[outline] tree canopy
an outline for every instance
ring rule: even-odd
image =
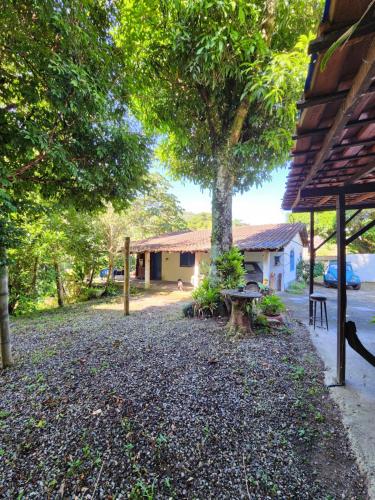
[[[211,229],[212,227],[212,220],[211,213],[207,212],[202,212],[196,213],[185,211],[183,216],[188,228],[192,230]],[[244,224],[241,220],[237,219],[232,219],[233,226],[238,226]]]
[[[129,84],[133,110],[149,130],[163,134],[163,140],[159,148],[160,157],[176,175],[189,178],[212,191],[213,208],[212,254],[228,249],[232,241],[231,232],[232,220],[231,205],[233,192],[245,190],[262,182],[274,168],[286,160],[291,144],[291,132],[294,127],[296,115],[295,101],[301,93],[308,60],[306,53],[308,34],[320,15],[321,0],[294,0],[287,2],[276,0],[137,0],[121,0],[121,21],[116,31],[117,44],[123,49],[125,63],[131,78]]]
[[[325,239],[331,234],[336,231],[336,213],[333,211],[328,211],[324,212],[318,212],[314,214],[314,225],[315,233]],[[375,253],[375,230],[373,227],[349,245],[348,252],[355,253]],[[347,226],[347,234],[354,234],[368,223],[374,219],[375,215],[374,211],[370,209],[371,210],[362,210]],[[289,222],[304,222],[309,228],[310,222],[310,215],[307,213],[291,213],[289,216]],[[348,209],[347,214],[347,218],[354,214],[354,211]],[[319,253],[324,254],[325,250],[324,246]],[[331,244],[335,242],[337,238],[332,238]]]
[[[123,205],[129,201],[143,185],[149,155],[146,138],[130,130],[127,106],[123,63],[110,35],[110,29],[114,13],[109,4],[100,2],[69,0],[62,2],[40,2],[34,1],[5,2],[0,14],[1,29],[0,38],[0,160],[0,195],[2,216],[12,208],[34,203],[35,193],[56,203],[72,203],[84,209],[95,209],[107,200]]]

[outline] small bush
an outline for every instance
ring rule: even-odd
[[[217,258],[215,262],[217,270],[220,286],[225,289],[233,289],[245,284],[244,275],[245,275],[245,271],[243,263],[245,259],[237,247],[232,247],[229,251],[225,252]]]
[[[82,301],[82,302],[91,300],[100,297],[101,293],[102,293],[102,289],[100,289],[92,287],[83,287],[85,288],[81,288],[80,293],[78,297],[78,301]]]
[[[183,308],[183,313],[184,317],[188,317],[190,318],[194,316],[194,303],[188,303],[190,304],[186,304]]]
[[[309,262],[307,261],[300,260],[297,264],[296,272],[297,276],[297,280],[306,282],[309,278]],[[323,275],[324,273],[324,266],[322,262],[316,262],[314,266],[314,278],[316,278]]]
[[[31,314],[38,310],[38,298],[32,296],[23,295],[19,296],[14,308],[13,309],[12,314],[15,316],[19,316]]]
[[[112,282],[110,282],[104,291],[101,295],[101,296],[106,297],[113,297],[121,294],[122,292],[122,288],[114,283]]]
[[[207,277],[202,280],[202,281],[198,288],[193,291],[192,296],[194,300],[194,308],[196,312],[200,315],[209,315],[213,316],[215,311],[218,307],[221,300],[220,292],[220,288],[212,285]]]
[[[263,313],[267,316],[275,316],[279,314],[285,310],[285,306],[279,296],[275,295],[271,295],[263,297],[260,303],[260,308]]]
[[[262,333],[269,333],[271,332],[271,328],[268,321],[266,316],[262,314],[260,314],[255,318],[254,323],[255,328],[259,330]]]

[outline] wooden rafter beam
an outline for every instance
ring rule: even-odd
[[[335,42],[345,33],[350,26],[347,26],[320,36],[311,42],[310,42],[308,50],[309,54],[313,54],[321,52],[325,50],[331,46]],[[347,43],[354,43],[358,41],[358,38],[372,34],[375,30],[375,21],[371,18],[366,22],[362,22],[355,31],[350,38]]]
[[[300,191],[302,198],[314,197],[318,197],[332,195],[337,195],[342,192],[346,194],[369,193],[375,193],[375,182],[368,182],[370,183],[358,184],[353,184],[341,186],[332,186],[322,187],[306,188]]]
[[[320,206],[324,205],[333,197],[329,195],[324,197],[318,202],[318,204],[316,205]]]
[[[329,211],[335,210],[336,205],[329,204],[329,205],[317,207],[316,206],[312,207],[313,206],[309,205],[304,206],[300,205],[291,211],[294,213],[303,213],[312,211],[312,210],[316,212]],[[348,202],[346,206],[346,210],[367,209],[375,209],[375,201],[370,203],[366,204],[357,203],[357,200],[352,202]],[[286,203],[282,206],[286,210],[291,210],[290,204]]]
[[[306,129],[292,136],[293,140],[304,139],[312,136],[321,135],[329,131],[331,127],[321,127],[323,128]],[[351,120],[345,125],[344,129],[348,129],[359,126],[363,126],[375,123],[375,117],[371,117],[373,118],[368,118],[360,120]]]
[[[358,203],[365,201],[370,198],[374,197],[375,199],[375,193],[366,193],[359,196],[355,199],[355,202]]]
[[[354,161],[359,160],[365,158],[375,158],[375,153],[372,152],[358,155],[351,155],[345,156],[335,159],[329,159],[324,161],[323,164],[326,165],[337,163],[345,161]],[[300,168],[305,167],[309,167],[314,164],[312,163],[314,162],[306,162],[308,163],[298,164],[294,163],[292,167]]]
[[[328,94],[321,96],[315,96],[304,100],[298,101],[296,105],[298,110],[302,110],[311,107],[324,104],[331,103],[345,99],[349,95],[350,89],[346,90],[340,91],[334,93]],[[362,96],[366,94],[371,93],[375,91],[375,85],[371,85],[367,90],[362,93]]]
[[[347,96],[338,111],[333,124],[326,136],[321,149],[317,155],[313,165],[301,186],[298,194],[292,207],[297,206],[301,197],[301,192],[309,183],[315,174],[321,167],[323,163],[331,153],[331,148],[339,142],[344,126],[350,119],[354,110],[358,103],[362,95],[370,86],[375,73],[375,37],[374,37],[363,61],[354,80],[351,88]]]
[[[370,165],[367,165],[361,168],[354,174],[345,181],[345,185],[349,185],[356,182],[357,181],[362,178],[367,174],[371,173],[375,168],[374,164]]]
[[[348,148],[362,146],[371,146],[375,144],[375,138],[366,139],[340,144],[336,144],[331,147],[331,153],[333,154],[341,150]],[[296,151],[292,152],[291,156],[294,157],[304,156],[307,154],[318,154],[322,149],[318,147],[318,148],[300,151]],[[339,159],[335,161],[340,161]],[[324,146],[324,141],[323,144]]]

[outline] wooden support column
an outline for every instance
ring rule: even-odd
[[[346,365],[345,338],[346,308],[347,297],[346,296],[346,249],[345,226],[345,192],[340,192],[337,197],[337,256],[338,276],[337,299],[337,383],[340,385],[345,385],[345,369]]]
[[[199,286],[200,269],[200,265],[201,253],[199,252],[195,252],[195,257],[194,274],[192,278],[192,283],[195,289],[196,288]]]
[[[314,237],[314,211],[310,211],[310,226],[309,249],[309,255],[310,259],[309,266],[309,297],[314,291],[314,274],[315,260]],[[313,323],[313,304],[312,300],[309,300],[309,324],[312,325]]]
[[[263,284],[266,285],[271,286],[271,262],[270,253],[269,251],[265,251],[263,255]]]
[[[151,288],[150,287],[150,253],[149,251],[145,251],[145,279],[144,283],[145,289]]]
[[[124,246],[124,315],[129,315],[129,306],[130,284],[130,237],[125,237]]]

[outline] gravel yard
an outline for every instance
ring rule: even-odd
[[[0,498],[147,498],[235,499],[240,498],[296,498],[301,499],[366,498],[366,489],[350,451],[337,410],[323,385],[322,367],[302,326],[293,322],[290,330],[277,335],[263,334],[250,339],[232,341],[226,337],[223,322],[181,318],[181,301],[189,295],[161,291],[132,301],[132,316],[124,318],[119,300],[80,305],[12,322],[16,366],[1,373],[0,406]]]

